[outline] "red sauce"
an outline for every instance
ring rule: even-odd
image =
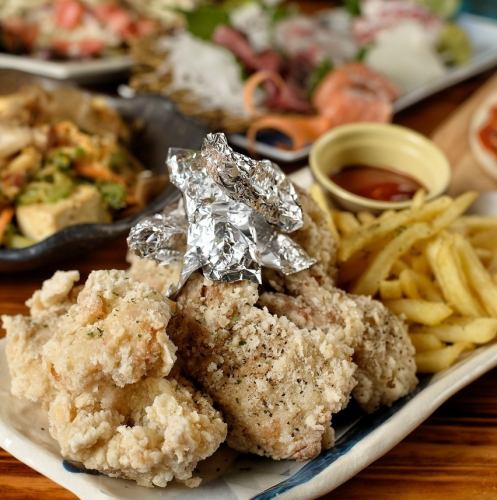
[[[488,150],[495,155],[497,155],[497,108],[495,105],[490,111],[490,116],[486,123],[478,132],[479,138],[484,147]]]
[[[405,201],[411,199],[418,190],[424,188],[421,184],[410,176],[398,172],[387,167],[380,167],[358,164],[344,166],[340,171],[330,176],[331,180],[344,189],[356,195],[375,200],[388,201]]]

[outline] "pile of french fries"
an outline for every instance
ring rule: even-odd
[[[393,312],[404,317],[408,323],[409,333],[416,350],[416,361],[419,372],[434,373],[448,368],[465,352],[494,339],[497,334],[497,217],[465,216],[466,211],[476,198],[476,193],[470,192],[453,199],[446,196],[427,202],[422,191],[416,195],[411,208],[398,211],[386,211],[377,216],[367,212],[352,213],[329,208],[328,202],[320,187],[316,185],[310,189],[311,195],[328,214],[330,226],[338,241],[338,258],[339,262],[338,285],[352,293],[369,295],[379,299]]]

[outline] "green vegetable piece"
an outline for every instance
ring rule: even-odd
[[[107,207],[116,210],[120,209],[126,206],[126,197],[127,193],[124,185],[118,183],[112,182],[99,181],[96,185],[99,190],[103,200]]]
[[[429,10],[434,14],[439,17],[446,19],[453,17],[457,13],[460,8],[461,4],[461,0],[416,0],[417,3],[423,6]]]
[[[307,85],[311,96],[327,74],[334,69],[332,62],[328,59],[323,59],[313,70],[309,76]]]
[[[446,23],[442,28],[437,45],[437,49],[445,63],[452,65],[461,65],[466,63],[472,58],[472,47],[471,42],[466,32],[461,27],[454,23]]]
[[[359,62],[364,62],[365,59],[369,51],[372,47],[374,45],[370,44],[368,44],[359,48],[359,49],[356,54],[354,59]]]
[[[110,154],[108,165],[111,170],[115,171],[119,171],[127,162],[127,156],[123,150],[120,149]]]
[[[74,189],[75,185],[72,179],[67,175],[60,172],[56,172],[50,177],[52,178],[42,181],[34,181],[28,184],[18,197],[16,201],[16,205],[28,205],[38,203],[54,203],[70,196]]]
[[[184,13],[186,18],[188,31],[193,35],[204,40],[211,41],[214,32],[219,25],[229,24],[229,16],[225,8],[217,5],[203,5],[192,11]]]
[[[345,0],[344,3],[345,8],[350,15],[355,17],[361,15],[361,4],[360,0]]]
[[[46,162],[47,164],[52,165],[57,169],[62,170],[69,170],[72,164],[73,159],[71,157],[66,151],[54,150],[48,156]]]

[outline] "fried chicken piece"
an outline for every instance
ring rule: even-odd
[[[310,256],[315,258],[317,263],[308,269],[286,276],[276,271],[265,268],[263,272],[264,281],[270,284],[271,288],[279,292],[292,289],[296,294],[303,283],[316,281],[322,286],[331,291],[334,287],[336,273],[337,243],[330,230],[325,214],[308,194],[300,188],[296,187],[303,212],[304,224],[302,228],[290,234],[293,240],[297,242],[306,252]]]
[[[176,344],[186,371],[219,405],[228,423],[228,444],[235,449],[279,459],[309,459],[333,444],[333,433],[330,426],[331,416],[346,405],[355,382],[353,377],[355,366],[351,361],[352,351],[343,341],[344,331],[339,325],[329,325],[326,332],[320,329],[301,329],[284,317],[279,318],[255,306],[259,296],[257,286],[250,282],[214,283],[194,273],[178,295],[178,313],[169,324],[168,332]]]
[[[27,317],[21,315],[11,316],[3,315],[2,319],[3,327],[7,333],[6,355],[8,362],[11,380],[11,393],[18,398],[24,398],[34,402],[39,402],[46,408],[53,397],[53,390],[51,380],[42,355],[44,345],[50,338],[53,332],[53,325],[51,321]]]
[[[135,480],[140,485],[165,487],[171,480],[176,479],[191,487],[199,485],[200,479],[192,477],[192,473],[198,462],[210,456],[226,438],[226,425],[217,411],[213,409],[210,401],[183,379],[169,379],[149,377],[122,388],[106,386],[95,392],[86,392],[76,397],[65,391],[60,391],[50,406],[49,417],[51,435],[60,443],[62,456],[82,463],[86,468],[98,470],[110,476]]]
[[[63,315],[59,317],[56,331],[44,347],[43,354],[57,386],[72,392],[85,391],[92,385],[100,383],[111,383],[119,387],[137,382],[144,376],[164,376],[169,373],[176,359],[176,348],[166,335],[166,327],[172,314],[172,303],[146,284],[130,279],[124,271],[93,271],[77,298],[77,302]]]
[[[396,400],[412,391],[417,384],[415,358],[415,353],[404,323],[379,302],[368,297],[349,295],[342,291],[336,290],[332,292],[308,281],[307,286],[303,286],[299,295],[294,296],[277,293],[263,293],[259,300],[260,304],[276,315],[286,317],[302,328],[321,328],[325,330],[327,325],[339,322],[351,322],[353,317],[355,322],[361,324],[360,334],[355,337],[349,337],[350,344],[354,349],[354,361],[358,367],[355,376],[357,384],[353,391],[353,396],[365,411],[372,412],[381,405],[390,405]]]
[[[153,260],[142,258],[130,252],[127,254],[127,261],[131,264],[128,273],[132,278],[145,283],[161,293],[165,294],[171,286],[175,286],[178,282],[181,272],[182,266],[181,262],[170,264],[166,266],[162,266]]]
[[[197,463],[214,452],[226,437],[226,425],[207,397],[194,390],[191,384],[172,372],[176,348],[167,335],[166,328],[174,308],[172,303],[147,285],[130,279],[125,271],[94,271],[80,291],[74,287],[78,273],[56,273],[30,301],[34,317],[2,317],[7,333],[7,358],[12,378],[12,390],[15,395],[42,402],[49,411],[50,432],[60,445],[63,456],[112,476],[133,479],[140,484],[164,486],[174,478],[194,487],[199,481],[191,476]]]
[[[11,377],[11,393],[17,397],[39,402],[46,407],[53,396],[53,392],[49,374],[42,354],[43,348],[55,331],[58,315],[66,312],[75,300],[73,292],[75,283],[80,279],[78,271],[63,272],[57,271],[52,278],[44,282],[41,290],[36,291],[26,304],[30,309],[30,316],[2,316],[3,326],[7,333],[6,353]]]

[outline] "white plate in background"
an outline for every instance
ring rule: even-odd
[[[96,59],[76,61],[57,61],[45,60],[27,56],[22,56],[0,53],[0,69],[11,69],[59,80],[63,80],[78,81],[86,83],[96,83],[108,80],[111,76],[129,71],[132,66],[132,61],[130,57],[126,56],[118,56],[104,57]]]

